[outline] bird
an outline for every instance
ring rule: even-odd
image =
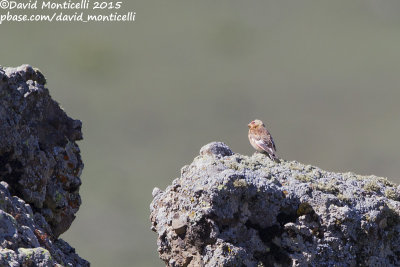
[[[249,129],[248,136],[250,143],[258,152],[263,153],[268,155],[270,159],[275,161],[277,159],[276,154],[276,149],[275,144],[271,135],[265,126],[265,124],[260,120],[257,119],[252,121],[248,124]]]

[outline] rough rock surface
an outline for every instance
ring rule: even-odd
[[[81,128],[81,122],[70,118],[50,96],[48,90],[45,86],[46,81],[44,76],[37,70],[28,65],[24,65],[17,68],[0,68],[0,249],[0,266],[89,266],[88,262],[80,258],[72,247],[58,237],[69,228],[81,203],[79,188],[81,184],[80,176],[83,166],[79,149],[75,141],[82,139]]]
[[[160,258],[169,266],[400,266],[400,188],[386,179],[374,176],[362,176],[351,173],[337,173],[324,171],[316,167],[292,161],[273,162],[267,156],[257,153],[249,157],[233,153],[225,144],[214,142],[203,147],[199,156],[190,165],[182,167],[181,176],[163,191],[157,188],[153,190],[153,200],[150,207],[152,228],[158,235],[157,245]]]

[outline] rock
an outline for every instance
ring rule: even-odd
[[[158,190],[150,206],[152,228],[158,235],[158,250],[160,258],[169,266],[400,266],[400,210],[399,187],[386,179],[374,176],[362,176],[351,173],[337,173],[324,171],[316,167],[282,159],[278,163],[259,153],[249,156],[235,154],[223,143],[214,142],[202,148],[199,156],[189,165],[182,168],[181,177],[176,179],[164,191]]]
[[[233,153],[231,149],[225,144],[221,142],[213,142],[211,143],[206,145],[202,147],[200,151],[200,155],[212,155],[226,157],[224,156],[229,156],[233,155]]]
[[[152,195],[154,197],[160,193],[162,193],[162,192],[159,188],[155,187],[153,190]]]
[[[81,203],[79,188],[81,184],[80,176],[83,166],[77,141],[82,139],[81,122],[70,118],[55,101],[50,98],[49,91],[45,86],[46,80],[39,70],[35,69],[28,65],[24,65],[16,68],[0,68],[0,247],[0,266],[89,266],[88,262],[80,258],[70,246],[57,237],[69,228]]]
[[[172,228],[175,232],[177,235],[181,235],[185,233],[186,232],[187,222],[187,218],[183,216],[182,216],[178,213],[177,213],[173,216],[172,221]]]

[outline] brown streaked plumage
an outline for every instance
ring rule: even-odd
[[[249,128],[248,137],[251,144],[258,152],[265,153],[273,160],[276,160],[276,148],[272,137],[262,121],[256,119],[249,123],[248,126]]]

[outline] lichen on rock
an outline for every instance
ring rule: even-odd
[[[89,266],[88,262],[80,258],[70,246],[57,237],[69,228],[81,203],[79,188],[81,184],[80,176],[83,166],[77,141],[82,139],[81,122],[70,118],[57,103],[50,97],[49,90],[45,87],[46,79],[42,73],[28,65],[24,65],[16,68],[0,68],[0,224],[2,230],[0,234],[0,266],[73,266]]]
[[[265,155],[256,153],[250,157],[233,153],[228,146],[220,142],[214,142],[203,147],[199,156],[189,165],[182,168],[181,177],[176,179],[163,191],[156,188],[153,192],[153,200],[150,206],[152,229],[158,236],[157,244],[160,258],[169,266],[400,266],[400,188],[386,179],[373,176],[362,176],[351,173],[337,173],[324,171],[317,167],[302,164],[298,162],[281,160],[277,162],[272,161]]]

